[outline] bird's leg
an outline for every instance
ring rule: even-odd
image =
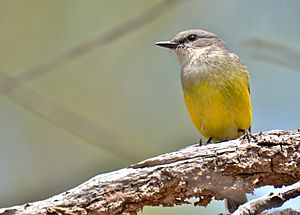
[[[206,144],[212,143],[212,137],[211,137],[207,140]]]
[[[205,144],[211,143],[212,141],[211,142],[212,138],[210,138],[204,143],[201,137],[198,142],[194,143],[197,144],[199,146],[201,146]]]
[[[200,147],[201,146],[203,145],[203,142],[201,138],[200,138],[198,142]]]
[[[251,135],[250,129],[245,129],[247,130],[243,129],[238,129],[238,132],[243,132],[243,136],[242,134],[241,139],[245,140],[246,139],[247,139],[249,144],[251,141],[252,133]]]
[[[204,144],[201,138],[200,138],[198,142],[195,143],[196,145],[201,146]],[[206,142],[205,144],[213,143],[212,142],[212,138],[210,137]]]

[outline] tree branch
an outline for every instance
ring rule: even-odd
[[[175,152],[169,153],[143,161],[139,163],[123,169],[109,173],[99,175],[68,191],[45,200],[9,208],[0,209],[0,214],[88,214],[117,214],[126,213],[135,214],[145,206],[171,206],[191,203],[187,200],[193,196],[199,199],[194,205],[205,206],[209,204],[212,198],[219,200],[229,197],[240,191],[251,192],[256,188],[267,185],[281,186],[296,183],[300,178],[300,130],[288,131],[275,130],[251,135],[251,141],[242,138],[203,146],[194,145]]]

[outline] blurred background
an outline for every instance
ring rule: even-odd
[[[192,144],[199,139],[199,135],[193,126],[184,105],[180,82],[180,65],[173,53],[154,45],[155,41],[170,39],[180,31],[191,28],[201,28],[215,33],[225,40],[230,50],[239,55],[242,61],[250,70],[253,111],[253,132],[275,129],[295,129],[300,127],[300,101],[299,96],[300,84],[300,1],[259,0],[251,1],[230,0],[226,1],[204,0],[160,0],[146,1],[134,0],[104,1],[90,0],[89,2],[77,0],[32,0],[22,1],[0,0],[0,192],[0,207],[10,206],[43,199],[71,188],[98,174],[120,169],[130,164],[162,153],[174,151]],[[215,201],[206,208],[187,206],[180,206],[172,208],[146,207],[142,214],[215,214],[225,211],[223,202]],[[299,198],[285,204],[284,207],[299,208],[300,202]],[[254,198],[270,192],[272,187],[256,190]]]

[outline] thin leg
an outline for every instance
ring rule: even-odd
[[[251,141],[251,134],[250,129],[252,128],[250,128],[246,130],[244,129],[238,129],[238,132],[243,132],[243,136],[242,134],[241,139],[244,139],[242,140],[247,139],[249,144]]]
[[[198,142],[199,146],[202,146],[203,144],[201,137]]]
[[[212,143],[212,137],[211,137],[207,140],[206,144]]]

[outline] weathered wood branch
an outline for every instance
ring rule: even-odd
[[[171,206],[191,203],[187,200],[193,196],[199,199],[194,205],[207,206],[213,198],[220,200],[229,197],[239,191],[251,192],[256,188],[267,185],[278,187],[295,183],[300,180],[300,130],[288,131],[275,130],[252,135],[250,142],[243,138],[204,146],[194,145],[178,151],[152,158],[123,169],[109,173],[99,175],[68,191],[45,200],[14,207],[0,209],[0,214],[105,214],[117,214],[126,213],[135,214],[145,206]]]

